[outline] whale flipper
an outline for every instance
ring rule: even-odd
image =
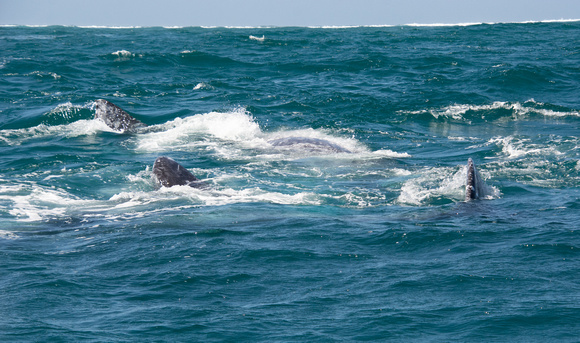
[[[145,127],[146,125],[133,117],[116,105],[104,99],[99,99],[95,101],[95,118],[98,118],[102,120],[112,129],[121,133],[132,131],[139,127]]]
[[[336,144],[326,140],[322,139],[306,137],[286,137],[284,138],[270,140],[269,143],[274,146],[288,146],[299,145],[305,147],[309,150],[321,151],[325,150],[340,153],[350,153],[352,152]]]
[[[187,185],[196,188],[203,187],[203,183],[198,182],[197,178],[185,168],[171,158],[162,156],[156,159],[153,166],[153,172],[159,184],[164,187],[170,187],[178,185]]]
[[[468,159],[467,168],[466,188],[465,195],[465,200],[468,201],[478,199],[482,196],[484,192],[481,178],[474,164],[473,160],[470,158]]]

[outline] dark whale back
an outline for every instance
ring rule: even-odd
[[[157,158],[153,166],[153,172],[159,184],[165,187],[171,187],[177,185],[187,185],[198,188],[199,184],[193,182],[199,180],[191,173],[188,170],[172,159],[167,157],[162,156]]]
[[[104,121],[107,126],[114,130],[122,133],[126,132],[130,132],[140,127],[145,127],[146,125],[133,117],[116,105],[104,99],[99,99],[95,101],[95,117]]]
[[[335,152],[350,153],[350,151],[338,145],[323,139],[314,138],[306,137],[286,137],[269,141],[270,144],[274,146],[286,146],[299,145],[305,147],[310,150],[325,150]]]

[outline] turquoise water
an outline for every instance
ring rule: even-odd
[[[580,331],[580,215],[580,94],[580,21],[457,26],[322,28],[147,28],[0,27],[0,341],[291,341],[314,342],[353,341],[466,341],[575,342]],[[181,186],[159,189],[152,177],[152,163],[158,156],[171,156],[208,185],[204,190]],[[106,98],[150,126],[133,134],[118,134],[94,118],[94,100]],[[464,202],[466,162],[471,156],[488,188],[483,200]],[[289,137],[321,138],[352,152],[340,153],[303,146],[273,146],[269,141]]]

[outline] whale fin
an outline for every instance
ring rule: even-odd
[[[159,184],[164,187],[171,187],[177,185],[187,185],[196,188],[202,187],[203,185],[197,178],[184,167],[169,157],[161,156],[156,159],[153,166],[153,172]]]
[[[95,117],[104,121],[106,125],[112,129],[121,133],[133,131],[135,129],[139,127],[145,127],[146,125],[133,117],[116,105],[104,99],[99,99],[95,101]]]
[[[472,159],[470,158],[468,159],[467,168],[466,189],[465,194],[465,200],[468,201],[478,199],[483,195],[482,184],[481,178],[478,172]]]

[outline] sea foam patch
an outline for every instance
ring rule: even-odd
[[[427,168],[421,171],[417,177],[411,178],[404,182],[401,188],[399,196],[396,201],[396,203],[417,206],[429,205],[433,202],[443,201],[454,202],[465,200],[465,192],[467,172],[467,166],[464,165],[457,168],[444,167],[436,168]],[[480,198],[489,199],[498,198],[500,194],[499,189],[494,186],[482,184],[483,193]],[[484,180],[489,177],[488,173],[479,170]]]
[[[132,208],[137,209],[142,206],[148,205],[151,209],[151,204],[156,203],[155,207],[159,208],[172,207],[177,203],[181,206],[191,207],[202,206],[220,206],[241,203],[267,203],[289,205],[316,205],[320,204],[320,196],[311,192],[302,192],[291,194],[266,190],[259,187],[253,187],[240,189],[236,189],[227,187],[221,188],[210,188],[202,190],[197,189],[187,186],[174,186],[172,187],[163,187],[155,191],[147,192],[122,192],[111,197],[110,201],[115,203],[114,208],[127,210]]]
[[[0,200],[2,200],[2,206],[6,206],[3,210],[13,216],[20,221],[41,221],[53,218],[62,218],[72,209],[80,209],[94,203],[93,201],[85,200],[80,199],[62,189],[49,188],[31,183],[0,186]]]
[[[10,231],[4,230],[0,230],[0,239],[10,240],[14,240],[20,238],[16,233]]]
[[[184,118],[178,118],[163,124],[158,125],[152,128],[152,132],[142,134],[137,137],[137,150],[150,151],[162,151],[169,148],[176,149],[186,149],[197,146],[211,144],[211,137],[226,141],[252,141],[258,138],[262,135],[260,127],[248,113],[243,108],[228,112],[212,112]]]
[[[68,138],[86,135],[93,135],[101,131],[106,131],[113,132],[103,121],[94,119],[90,120],[80,120],[67,124],[50,126],[52,125],[41,124],[30,128],[14,129],[0,130],[0,140],[9,145],[19,145],[28,140],[33,139],[40,139],[55,136],[68,137]]]
[[[471,112],[475,115],[474,118],[487,119],[490,115],[490,111],[504,110],[509,111],[514,119],[525,117],[536,114],[548,117],[580,117],[580,111],[569,109],[554,110],[556,109],[546,108],[545,104],[530,99],[524,103],[516,102],[509,102],[497,101],[490,104],[479,105],[467,104],[455,104],[439,108],[429,109],[414,111],[402,111],[399,113],[416,115],[430,113],[434,118],[445,117],[460,121],[470,121],[472,117],[466,115]]]

